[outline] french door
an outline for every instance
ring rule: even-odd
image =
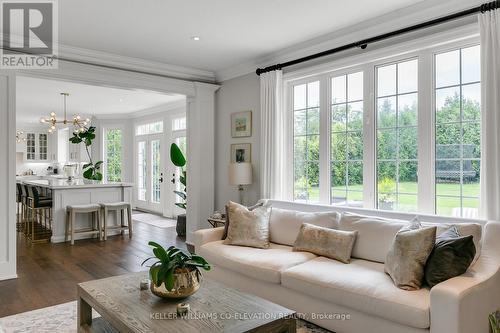
[[[164,178],[163,169],[163,160],[162,156],[163,142],[163,133],[155,134],[136,136],[136,178],[137,182],[136,191],[136,204],[137,208],[159,213],[163,215],[162,195]]]

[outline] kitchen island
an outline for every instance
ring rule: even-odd
[[[56,243],[65,242],[66,222],[66,206],[71,205],[94,204],[120,202],[122,201],[131,203],[132,197],[132,183],[119,182],[96,181],[84,179],[75,179],[70,181],[66,179],[56,178],[44,178],[46,179],[25,180],[21,180],[22,183],[47,189],[52,192],[52,233],[51,242]],[[89,214],[78,214],[76,221],[76,229],[91,227],[91,222]],[[108,218],[108,225],[112,226],[120,224],[118,214],[111,214]],[[76,235],[76,239],[88,238],[90,236],[80,235]],[[117,235],[120,231],[114,231]],[[108,233],[112,235],[113,231]]]

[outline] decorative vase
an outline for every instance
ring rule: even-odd
[[[185,298],[195,293],[199,290],[201,283],[201,273],[195,268],[186,268],[180,269],[178,268],[174,274],[174,285],[172,290],[167,290],[163,282],[159,287],[155,286],[153,282],[151,282],[150,287],[152,293],[157,296],[163,298],[176,299],[180,299]]]
[[[177,220],[176,229],[177,235],[182,237],[186,236],[186,214],[181,214],[177,216]]]

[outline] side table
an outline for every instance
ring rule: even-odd
[[[226,222],[226,220],[225,219],[221,219],[209,218],[207,220],[210,225],[214,228],[216,228],[220,226],[224,226]]]

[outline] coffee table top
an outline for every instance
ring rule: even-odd
[[[246,332],[280,320],[284,317],[294,315],[294,311],[255,296],[238,291],[206,278],[202,282],[201,287],[197,293],[183,300],[172,300],[162,299],[152,294],[150,290],[139,290],[140,281],[148,276],[148,272],[140,272],[81,283],[78,286],[78,295],[101,315],[104,319],[120,332],[176,332]],[[188,303],[190,307],[189,317],[176,317],[176,305],[182,302]]]

